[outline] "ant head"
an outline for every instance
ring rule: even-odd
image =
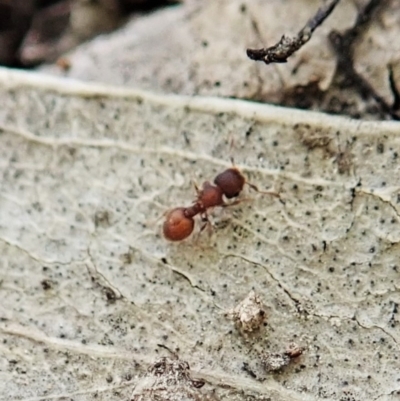
[[[238,196],[242,190],[246,181],[244,176],[240,172],[238,169],[233,167],[226,170],[220,174],[214,179],[214,183],[219,187],[227,198],[233,198]]]
[[[203,185],[202,190],[198,194],[198,202],[201,202],[202,207],[206,209],[217,206],[223,205],[224,201],[223,200],[223,192],[221,188],[217,186],[211,184],[207,180]]]
[[[165,238],[171,241],[180,241],[185,239],[193,232],[194,226],[194,218],[185,216],[185,208],[181,207],[173,209],[167,213],[165,221],[163,225],[163,233]]]

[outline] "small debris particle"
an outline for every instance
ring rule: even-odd
[[[94,216],[94,221],[95,227],[106,227],[110,226],[110,214],[108,211],[104,210],[100,211],[97,211]]]
[[[52,281],[48,279],[45,279],[41,281],[41,285],[43,289],[43,290],[47,290],[51,289],[53,285]]]
[[[384,144],[382,143],[378,143],[377,148],[377,153],[380,154],[384,153],[385,147],[384,149]]]
[[[114,303],[116,301],[117,297],[116,293],[115,292],[112,288],[108,287],[104,287],[104,292],[106,296],[106,298],[109,303]]]
[[[131,400],[138,401],[146,400],[150,401],[161,400],[185,400],[189,401],[204,400],[211,400],[206,394],[199,393],[199,389],[206,383],[202,380],[196,380],[191,377],[189,364],[185,361],[181,360],[176,356],[175,358],[162,357],[149,367],[146,378],[134,389]]]
[[[292,359],[299,357],[304,352],[304,348],[299,346],[295,343],[291,343],[285,351],[280,353],[265,353],[262,357],[262,363],[267,372],[275,372],[280,370],[289,365]]]
[[[131,252],[128,252],[121,254],[120,257],[121,262],[125,265],[128,265],[132,263],[133,259],[133,253]]]
[[[268,372],[272,372],[280,370],[284,367],[288,365],[290,362],[290,357],[285,353],[268,353],[263,356],[262,361],[263,364],[265,368]]]
[[[263,304],[259,296],[252,290],[245,299],[241,302],[232,310],[228,312],[235,322],[243,331],[247,332],[251,332],[258,329],[263,323],[266,318],[266,312]]]

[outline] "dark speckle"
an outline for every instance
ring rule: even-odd
[[[106,298],[109,303],[113,303],[115,302],[117,298],[116,294],[113,289],[112,289],[109,287],[105,287],[104,290],[106,297]]]
[[[45,279],[41,281],[41,285],[43,289],[44,290],[48,290],[52,288],[53,282],[52,284],[51,280]]]

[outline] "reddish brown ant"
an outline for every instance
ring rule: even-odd
[[[216,176],[214,180],[214,185],[207,181],[203,183],[202,189],[197,188],[197,199],[190,207],[178,207],[171,210],[166,214],[166,218],[163,225],[163,232],[166,239],[172,241],[180,241],[186,239],[193,232],[194,226],[194,217],[199,214],[204,221],[208,221],[207,214],[207,209],[217,206],[227,206],[232,205],[224,202],[223,196],[229,199],[237,197],[243,189],[245,183],[258,192],[274,196],[279,197],[279,193],[261,191],[254,185],[247,182],[245,178],[239,170],[235,167],[231,167]]]

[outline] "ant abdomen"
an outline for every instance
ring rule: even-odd
[[[229,168],[215,177],[214,183],[221,189],[223,193],[228,199],[233,198],[238,196],[242,190],[246,181],[245,177],[241,174],[239,170],[235,168]]]
[[[187,208],[181,207],[173,209],[167,213],[166,218],[163,225],[163,233],[165,238],[171,241],[180,241],[185,239],[193,232],[194,226],[194,221],[193,217],[187,216],[185,212],[186,212]]]

